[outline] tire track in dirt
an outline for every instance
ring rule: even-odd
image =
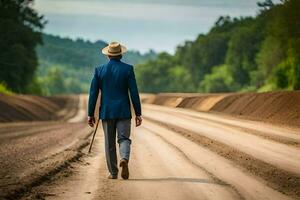
[[[19,126],[18,128],[14,128],[14,125],[10,126],[6,131],[1,130],[0,133],[0,140],[1,138],[0,144],[6,142],[9,140],[25,137],[30,137],[31,135],[40,134],[47,132],[61,129],[63,127],[63,123],[59,122],[55,123],[50,123],[48,124],[42,123],[42,125],[37,125],[39,124],[33,126],[32,124],[22,125],[24,126]]]
[[[145,117],[179,127],[220,142],[229,146],[236,148],[240,151],[250,155],[258,159],[268,163],[286,171],[296,174],[297,176],[300,175],[299,167],[300,165],[300,149],[294,146],[288,145],[283,144],[262,138],[249,133],[238,130],[216,123],[204,120],[196,119],[187,119],[174,115],[172,115],[162,112],[147,110],[144,115]]]
[[[144,115],[152,120],[146,119],[142,127],[137,128],[133,127],[132,136],[132,156],[129,164],[131,174],[129,180],[108,180],[105,159],[103,149],[103,133],[98,133],[92,155],[84,156],[91,131],[85,124],[76,122],[84,119],[85,112],[86,96],[83,96],[77,113],[81,113],[68,123],[57,125],[49,122],[49,132],[40,124],[35,127],[35,123],[31,123],[30,131],[20,125],[16,135],[28,134],[28,137],[14,138],[9,141],[24,144],[23,150],[8,155],[4,152],[3,157],[21,159],[15,163],[26,163],[33,170],[34,174],[25,170],[12,170],[21,176],[17,177],[22,182],[22,187],[14,188],[10,194],[9,199],[47,199],[51,200],[70,199],[122,199],[126,200],[155,199],[177,200],[186,199],[253,199],[282,200],[300,197],[299,192],[299,183],[298,175],[292,174],[283,168],[270,164],[269,160],[264,160],[260,157],[241,150],[240,146],[229,145],[219,138],[210,137],[211,135],[201,132],[203,126],[213,127],[214,131],[226,130],[230,136],[236,131],[236,135],[250,135],[258,141],[267,141],[271,144],[278,144],[279,139],[290,139],[296,135],[291,134],[285,137],[283,135],[267,132],[275,142],[256,135],[252,132],[254,128],[248,128],[249,132],[229,123],[216,120],[208,120],[187,114],[167,112],[163,109],[157,110],[145,109]],[[283,155],[281,151],[271,146],[271,152]],[[294,145],[284,145],[281,147],[297,149],[297,145],[290,143]],[[71,176],[67,171],[67,177],[59,173],[70,169]],[[2,137],[10,131],[10,127],[6,127]],[[15,186],[20,186],[18,182],[12,182],[11,189]],[[2,185],[0,178],[0,190],[7,186]],[[31,175],[31,179],[20,179]],[[181,119],[187,126],[182,126]],[[2,148],[6,148],[0,146],[0,157]],[[18,169],[26,168],[25,165]],[[8,159],[9,163],[14,159]],[[61,139],[58,143],[57,138]],[[47,122],[43,125],[47,126]],[[39,170],[37,174],[35,170]]]
[[[75,167],[75,173],[69,177],[61,179],[36,191],[36,194],[45,194],[48,200],[73,199],[122,199],[126,200],[145,199],[226,199],[256,199],[279,200],[299,198],[298,190],[299,184],[294,175],[247,154],[240,151],[239,147],[233,147],[199,134],[198,129],[195,133],[189,129],[183,129],[179,124],[164,124],[159,111],[154,119],[155,123],[146,118],[141,128],[133,128],[132,135],[132,153],[129,165],[131,174],[129,180],[110,180],[106,178],[108,174],[104,158],[103,145],[103,133],[97,133],[97,137],[92,155],[83,157],[84,161],[77,163],[80,167]],[[171,114],[167,119],[176,123]],[[150,114],[145,110],[144,115]],[[197,124],[198,127],[205,124]]]
[[[21,194],[43,180],[47,180],[43,177],[49,176],[60,169],[67,163],[71,161],[78,156],[78,152],[83,146],[88,145],[87,136],[91,134],[90,129],[84,128],[83,124],[75,124],[71,126],[62,125],[59,129],[50,130],[52,131],[39,132],[24,138],[13,139],[6,143],[2,143],[0,149],[1,168],[0,173],[0,196],[16,198],[16,194]]]
[[[77,200],[82,199],[107,199],[112,200],[116,199],[131,200],[153,200],[158,199],[171,200],[192,199],[190,200],[203,199],[221,200],[226,199],[241,199],[241,197],[228,185],[216,179],[202,169],[196,166],[188,160],[178,151],[163,141],[160,137],[148,132],[144,127],[139,128],[134,128],[132,135],[132,151],[130,163],[130,180],[122,180],[119,176],[119,180],[113,180],[107,179],[108,172],[106,168],[103,143],[103,133],[98,133],[96,138],[95,145],[91,156],[84,158],[84,163],[88,162],[90,165],[82,165],[74,168],[77,173],[65,179],[63,179],[44,188],[39,192],[52,195],[46,198],[50,200],[71,199]]]
[[[50,121],[52,122],[4,123],[0,124],[1,129],[0,134],[1,139],[0,154],[0,158],[1,162],[0,167],[0,199],[18,199],[27,194],[35,187],[45,183],[53,176],[65,168],[82,156],[81,149],[90,143],[89,142],[88,138],[91,134],[92,129],[87,127],[85,123],[81,122],[82,118],[82,110],[85,110],[85,106],[80,105],[76,105],[77,108],[67,108],[71,113],[65,116],[74,116],[74,118],[73,123]],[[78,111],[77,114],[81,116],[79,117],[73,115],[74,110]],[[16,131],[14,131],[14,126],[16,127]],[[81,97],[86,99],[86,96]]]
[[[267,186],[265,181],[258,177],[253,176],[246,172],[242,169],[238,168],[235,163],[230,161],[219,155],[195,143],[175,132],[169,130],[154,123],[152,123],[147,120],[144,124],[145,128],[150,132],[164,139],[168,143],[184,153],[191,161],[203,168],[214,175],[219,179],[231,185],[246,199],[268,199],[272,200],[276,199],[280,200],[285,199],[291,199],[291,198]]]
[[[277,168],[272,165],[261,160],[259,160],[252,156],[244,153],[235,148],[226,145],[220,142],[206,137],[182,128],[177,126],[167,124],[151,119],[147,119],[145,120],[152,122],[179,134],[183,136],[189,140],[198,144],[230,160],[247,172],[259,177],[265,180],[265,184],[285,194],[297,197],[299,196],[300,180],[298,176],[294,174],[288,172]]]
[[[226,115],[220,113],[216,114],[210,113],[199,112],[187,109],[179,108],[174,109],[174,108],[165,107],[154,105],[145,104],[143,106],[145,110],[149,109],[170,114],[170,115],[174,115],[182,117],[186,119],[197,119],[209,121],[217,123],[228,126],[228,127],[239,128],[240,130],[244,130],[252,134],[254,134],[279,142],[294,145],[298,145],[299,147],[300,141],[300,129],[293,127],[294,128],[288,127],[278,126],[271,124],[261,122],[257,121],[251,121],[243,119],[236,118]]]

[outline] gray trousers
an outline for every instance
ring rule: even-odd
[[[125,159],[129,162],[130,150],[131,140],[128,138],[130,137],[131,121],[130,119],[114,119],[112,120],[102,120],[102,126],[104,131],[105,141],[105,150],[107,165],[109,172],[113,175],[119,174],[118,173],[117,155],[116,150],[116,132],[117,134],[117,141],[119,145],[119,151],[121,159]]]

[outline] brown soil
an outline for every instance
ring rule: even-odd
[[[45,97],[29,95],[6,95],[0,94],[0,111],[1,109],[0,118],[0,122],[5,122],[28,121],[35,121],[58,120],[62,120],[70,118],[76,114],[77,112],[78,96],[65,96],[49,97]]]
[[[282,91],[278,92],[255,93],[215,94],[159,94],[154,97],[144,99],[143,103],[151,103],[159,105],[163,105],[173,107],[187,108],[199,111],[204,111],[222,113],[240,117],[244,117],[249,119],[281,124],[292,126],[300,126],[300,91]]]
[[[222,143],[217,141],[190,131],[180,127],[171,125],[158,121],[146,118],[148,120],[182,135],[188,139],[199,144],[200,145],[205,147],[232,161],[244,169],[253,174],[264,179],[269,186],[283,193],[295,197],[300,197],[299,190],[300,182],[300,178],[296,175],[277,168],[263,161],[257,159],[245,153],[241,152],[234,148],[228,146]]]
[[[4,119],[11,123],[0,123],[0,191],[0,198],[14,199],[47,199],[51,200],[72,199],[187,199],[264,199],[272,200],[299,199],[299,167],[298,133],[281,127],[286,136],[278,132],[275,126],[263,122],[260,128],[255,126],[261,122],[253,122],[252,126],[246,126],[249,120],[238,119],[236,115],[271,122],[278,120],[287,123],[285,119],[275,118],[281,115],[297,122],[289,113],[299,113],[299,92],[276,92],[278,93],[218,94],[205,95],[193,94],[173,94],[147,95],[142,98],[144,102],[190,109],[171,108],[147,104],[143,107],[145,119],[142,127],[132,127],[132,151],[130,165],[130,179],[126,181],[122,180],[108,180],[105,161],[103,132],[100,127],[91,154],[85,155],[92,130],[84,122],[86,114],[86,96],[70,97],[0,96],[0,116],[0,120]],[[188,109],[218,113],[215,117],[212,113],[196,112]],[[273,113],[268,119],[265,113]],[[42,121],[47,117],[54,121]],[[281,144],[281,138],[289,140]],[[237,119],[234,124],[229,118]],[[254,112],[247,112],[248,107]],[[258,131],[262,136],[256,133],[252,131]],[[248,132],[244,133],[245,126]],[[272,131],[268,133],[270,126]]]
[[[23,96],[19,95],[13,96],[6,96],[2,95],[1,103],[8,106],[0,107],[0,109],[8,109],[9,113],[0,113],[1,119],[10,120],[10,123],[0,123],[0,199],[18,199],[27,194],[34,188],[45,183],[55,175],[64,169],[69,167],[70,163],[75,161],[84,154],[80,151],[89,144],[92,129],[84,123],[84,117],[86,114],[86,96],[82,95],[76,97],[72,96],[52,97]],[[53,121],[43,121],[49,118]],[[32,199],[41,199],[37,197]],[[65,122],[67,120],[72,122]]]

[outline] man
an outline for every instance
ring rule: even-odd
[[[140,126],[142,122],[140,100],[135,78],[134,70],[132,66],[121,61],[122,56],[127,50],[125,47],[117,42],[111,42],[108,46],[102,49],[102,53],[106,55],[110,59],[108,63],[96,68],[91,84],[89,96],[88,109],[88,124],[93,128],[95,121],[94,112],[99,90],[101,91],[101,98],[99,119],[101,119],[105,137],[105,149],[107,165],[110,174],[108,178],[113,179],[117,179],[118,175],[118,170],[116,148],[115,140],[117,131],[117,140],[119,144],[119,151],[121,159],[120,162],[120,167],[122,167],[121,177],[128,180],[129,176],[128,162],[129,162],[131,139],[130,141],[131,114],[130,100],[131,99],[134,108],[136,119],[135,117],[136,126]],[[129,92],[130,94],[130,98],[129,100]]]

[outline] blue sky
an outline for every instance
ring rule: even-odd
[[[144,52],[150,49],[158,51],[163,51],[174,52],[176,46],[186,40],[192,40],[196,38],[198,34],[207,32],[211,27],[220,15],[229,15],[234,17],[241,16],[252,16],[256,15],[258,10],[256,4],[257,0],[114,0],[36,0],[34,6],[49,21],[45,28],[45,32],[65,37],[76,38],[81,38],[95,41],[100,39],[106,41],[119,41],[129,48]]]

